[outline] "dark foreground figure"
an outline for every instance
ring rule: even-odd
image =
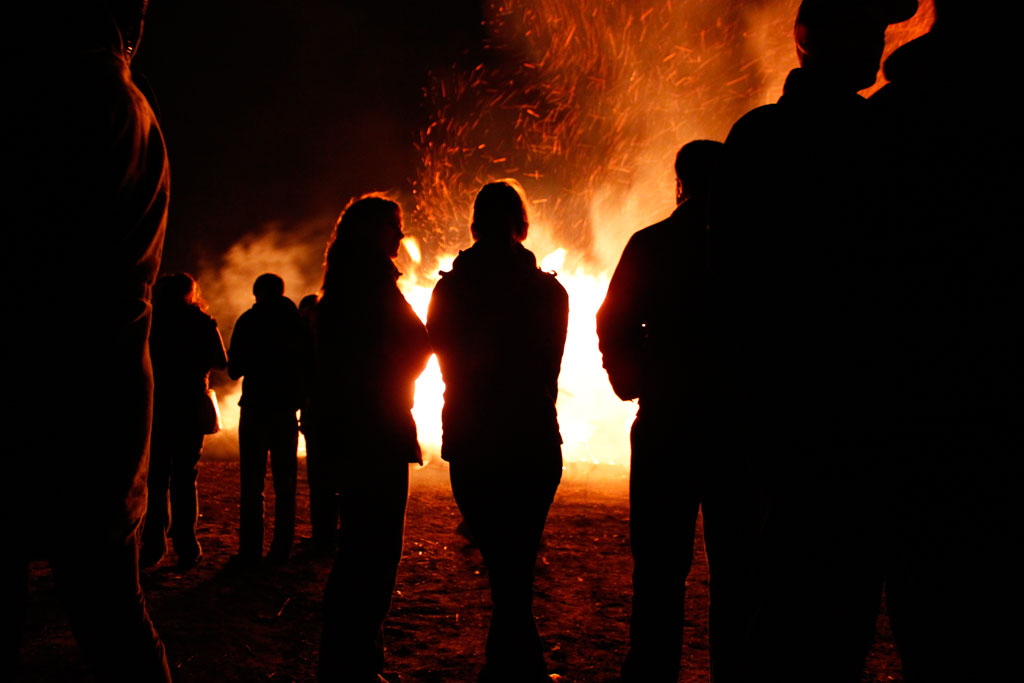
[[[885,367],[892,348],[891,327],[883,323],[889,293],[883,283],[882,266],[890,246],[885,237],[880,173],[893,156],[881,144],[869,103],[856,93],[875,82],[887,25],[911,17],[917,2],[804,0],[798,14],[794,33],[801,67],[789,73],[780,102],[751,111],[736,123],[726,140],[728,168],[719,186],[723,200],[713,216],[714,265],[721,276],[726,339],[725,388],[735,399],[733,417],[741,444],[755,460],[763,514],[756,568],[758,601],[751,633],[751,680],[859,681],[873,636],[882,590],[887,539],[885,532],[892,522],[882,486],[892,466],[884,405],[893,392],[893,378]],[[890,586],[890,609],[898,608],[897,592]]]
[[[887,522],[886,591],[891,620],[907,681],[1002,680],[1020,668],[1021,608],[1019,497],[1022,489],[1024,346],[1020,317],[1024,288],[1024,226],[1020,199],[1024,178],[1024,132],[1015,93],[1022,65],[1018,35],[1024,13],[1017,2],[992,7],[958,0],[935,0],[936,20],[931,32],[896,51],[884,64],[889,84],[868,101],[881,122],[886,150],[886,299],[885,322],[891,345],[886,367],[890,379],[886,405],[892,435],[885,484]]]
[[[305,397],[300,421],[299,430],[305,435],[307,480],[309,495],[309,509],[313,547],[317,553],[333,553],[336,549],[339,518],[338,493],[331,479],[329,455],[318,450],[316,440],[310,441],[309,428],[311,420],[308,391]],[[316,314],[319,298],[318,294],[309,294],[299,301],[299,311],[305,325],[309,340],[313,339]]]
[[[288,559],[294,538],[298,431],[297,413],[303,400],[302,360],[308,346],[306,328],[294,303],[284,295],[284,281],[276,275],[267,272],[257,278],[252,288],[256,304],[240,316],[232,332],[228,370],[231,379],[244,377],[240,404],[239,441],[241,495],[240,501],[239,560],[243,565],[256,564],[262,557],[264,533],[264,490],[268,453],[270,461],[275,497],[274,532],[268,559],[280,564]]]
[[[486,663],[479,677],[481,683],[496,681],[523,682],[547,680],[543,651],[532,612],[533,570],[547,514],[561,477],[561,443],[555,407],[557,384],[567,327],[568,296],[554,276],[538,270],[534,255],[520,244],[527,236],[528,222],[523,198],[511,184],[502,182],[485,185],[476,198],[471,232],[476,243],[457,257],[450,272],[444,274],[433,291],[428,318],[428,328],[446,385],[444,410],[442,456],[449,461],[453,494],[486,564],[494,608],[486,647]]]
[[[49,561],[75,636],[100,681],[149,682],[170,680],[164,648],[148,616],[139,583],[137,534],[145,508],[153,380],[147,344],[150,325],[150,290],[158,269],[166,219],[169,173],[163,141],[152,110],[130,78],[129,59],[141,33],[142,2],[54,3],[41,8],[6,8],[2,54],[5,94],[1,126],[4,178],[0,208],[5,237],[2,249],[5,333],[0,348],[13,369],[32,373],[3,411],[8,489],[1,505],[7,536],[0,566],[4,628],[0,669],[5,677],[16,674],[29,560],[44,558]]]
[[[202,551],[195,532],[198,510],[196,482],[204,436],[212,427],[203,423],[202,402],[207,401],[208,377],[211,369],[224,370],[227,366],[227,358],[216,323],[205,311],[196,281],[188,274],[181,273],[163,276],[155,283],[153,299],[154,312],[150,343],[154,377],[154,413],[150,452],[150,466],[147,482],[149,496],[140,552],[140,566],[145,567],[157,564],[166,551],[166,536],[169,529],[179,569],[188,569],[200,562]]]
[[[711,581],[710,641],[712,669],[715,681],[743,680],[744,640],[748,625],[750,553],[757,529],[757,507],[743,455],[725,436],[715,382],[717,344],[711,288],[708,229],[711,182],[725,152],[721,143],[699,139],[684,146],[676,157],[678,207],[668,219],[637,232],[626,245],[596,320],[604,364],[617,395],[624,400],[639,398],[639,410],[631,432],[630,505],[630,540],[634,561],[630,648],[623,670],[623,680],[676,682],[679,674],[684,622],[685,585],[693,557],[695,526],[701,509]]]
[[[410,464],[422,462],[412,410],[416,379],[423,372],[431,352],[425,328],[395,285],[399,273],[391,261],[397,256],[402,234],[400,206],[389,200],[371,195],[352,202],[342,213],[327,251],[323,295],[314,313],[314,360],[310,404],[303,416],[307,439],[326,467],[320,474],[328,477],[338,495],[340,522],[337,554],[324,595],[324,623],[317,680],[365,682],[383,681],[383,623],[388,613],[402,549]]]

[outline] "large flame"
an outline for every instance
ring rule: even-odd
[[[595,316],[618,258],[631,233],[668,215],[674,207],[673,156],[682,144],[696,138],[723,139],[734,121],[752,107],[776,100],[788,71],[797,65],[791,28],[800,0],[581,3],[576,0],[508,0],[490,3],[491,56],[472,68],[435,73],[426,92],[436,116],[420,137],[422,164],[416,183],[414,222],[425,252],[446,263],[468,242],[469,207],[482,183],[511,175],[522,183],[530,202],[531,228],[527,246],[537,254],[545,270],[557,271],[570,296],[570,324],[560,380],[558,410],[566,460],[628,464],[628,428],[637,407],[614,396],[602,367],[595,330]],[[422,441],[430,448],[440,407],[440,381],[434,364],[418,383],[416,413]],[[889,29],[886,52],[926,31],[933,19],[932,0],[925,0],[915,19]],[[422,316],[436,271],[422,269],[403,289]]]
[[[469,214],[475,194],[485,182],[514,176],[525,188],[531,212],[530,247],[546,270],[556,271],[570,298],[570,324],[561,374],[558,407],[566,460],[629,464],[628,430],[636,405],[619,401],[609,387],[597,347],[595,316],[622,248],[633,232],[668,215],[674,207],[673,155],[682,144],[696,138],[723,139],[734,121],[749,109],[777,99],[787,72],[797,64],[791,28],[800,0],[639,0],[611,3],[582,3],[577,0],[500,0],[488,4],[489,42],[484,60],[466,67],[457,65],[431,73],[425,92],[433,119],[418,137],[422,162],[412,187],[414,205],[399,261],[402,291],[420,316],[425,317],[433,284],[469,240]],[[218,290],[247,291],[255,277],[268,269],[284,275],[294,296],[316,290],[326,231],[305,240],[306,269],[291,279],[278,265],[297,263],[291,252],[268,237],[267,267],[253,267],[251,245],[245,259],[231,259],[199,277],[204,286],[212,279]],[[414,413],[426,457],[438,453],[443,385],[435,359],[418,380]],[[931,0],[922,0],[917,16],[887,32],[887,52],[928,30],[935,16]],[[220,401],[227,428],[237,424],[238,390],[227,388]],[[211,292],[210,302],[219,320],[233,322],[249,304],[221,306]]]

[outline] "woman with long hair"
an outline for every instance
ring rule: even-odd
[[[513,181],[486,184],[476,197],[470,229],[475,244],[460,254],[433,290],[427,325],[446,386],[443,413],[442,457],[450,463],[451,490],[488,568],[493,611],[480,683],[547,681],[546,664],[532,609],[533,570],[548,511],[561,477],[561,441],[556,411],[557,383],[568,323],[568,296],[554,275],[539,270],[534,254],[521,245],[530,227],[522,192]]]
[[[422,462],[412,410],[416,379],[424,369],[431,353],[425,327],[399,291],[396,281],[400,274],[394,265],[403,235],[400,205],[380,196],[365,196],[350,203],[341,214],[327,250],[322,296],[313,313],[314,362],[308,411],[304,409],[303,422],[309,444],[329,467],[328,476],[338,494],[340,521],[337,556],[325,590],[325,614],[318,672],[319,681],[383,681],[383,623],[388,613],[402,549],[410,464]]]
[[[140,566],[147,567],[157,564],[165,554],[168,526],[179,569],[184,570],[194,567],[201,560],[202,550],[195,534],[198,508],[196,486],[199,461],[205,433],[209,431],[203,424],[204,403],[209,401],[207,394],[209,372],[213,369],[224,370],[227,366],[227,358],[216,321],[206,313],[206,306],[200,295],[198,282],[186,272],[161,276],[153,287],[153,320],[150,342],[154,379],[154,409],[148,480],[148,503],[140,554]]]

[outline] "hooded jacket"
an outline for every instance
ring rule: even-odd
[[[446,385],[443,424],[442,456],[448,460],[509,443],[532,445],[561,443],[556,411],[557,385],[568,322],[568,295],[554,275],[539,270],[534,254],[520,245],[492,245],[479,242],[456,257],[451,271],[443,273],[432,294],[427,326]]]

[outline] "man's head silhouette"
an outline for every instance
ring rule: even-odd
[[[855,92],[871,86],[875,82],[885,44],[885,30],[888,25],[909,19],[917,10],[917,0],[804,0],[799,7],[794,30],[798,57],[802,67],[828,79],[842,89]]]
[[[710,140],[694,140],[682,146],[676,156],[675,162],[677,203],[686,200],[703,200],[708,198],[712,180],[719,170],[724,152],[724,144]]]
[[[514,181],[499,181],[487,184],[479,192],[474,203],[471,231],[474,240],[486,243],[503,243],[522,242],[527,236],[529,224],[525,201],[521,190]]]
[[[283,295],[285,287],[282,278],[273,273],[266,273],[259,276],[255,281],[253,287],[253,293],[257,302],[266,301]]]

